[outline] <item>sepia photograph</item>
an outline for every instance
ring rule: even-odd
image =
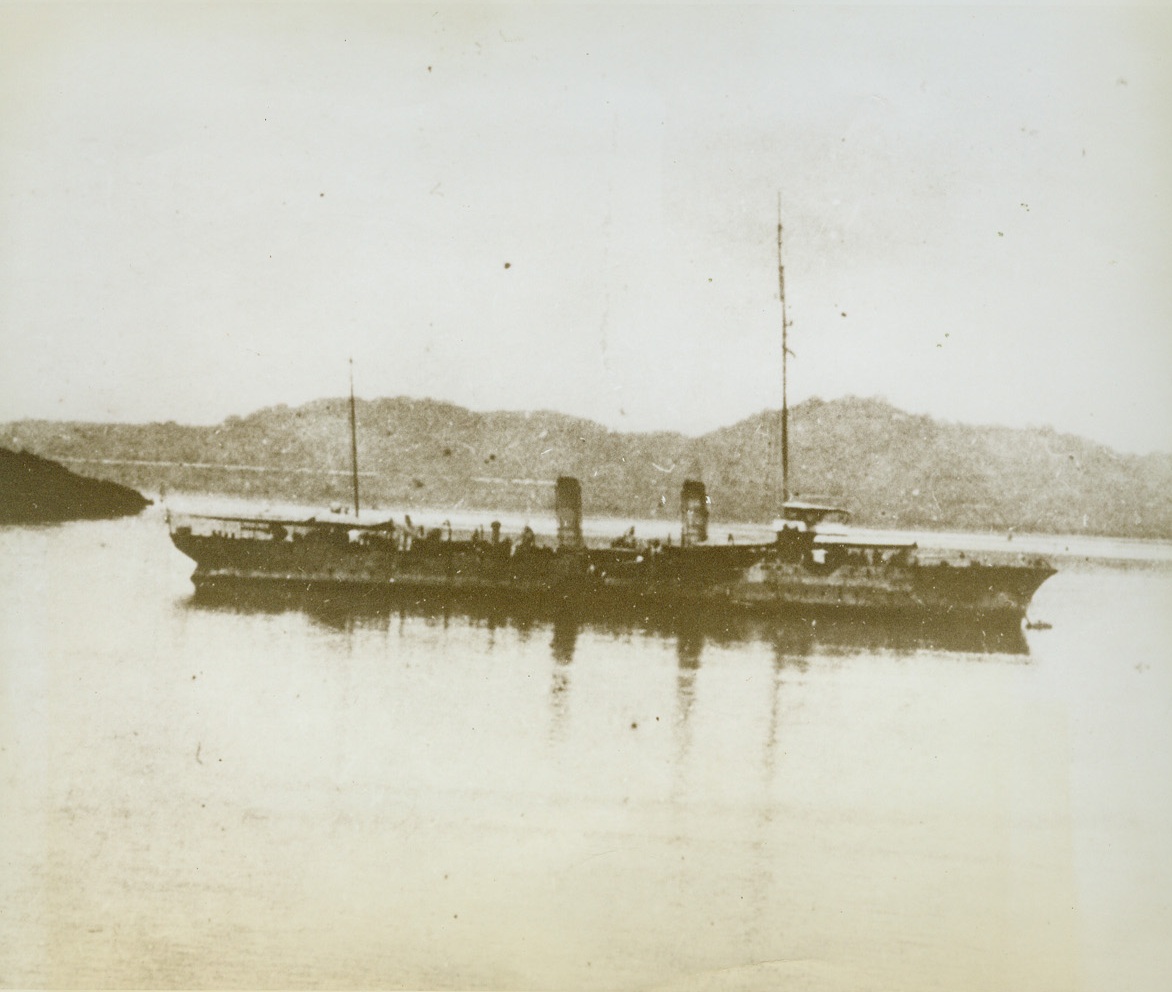
[[[1172,986],[1172,10],[1166,7],[372,2],[0,2],[0,988],[630,992],[1159,992]]]

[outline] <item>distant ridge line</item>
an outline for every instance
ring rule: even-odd
[[[800,499],[816,493],[851,510],[856,526],[882,529],[1081,533],[1172,540],[1172,453],[1130,454],[1051,428],[958,424],[900,410],[879,397],[811,398],[791,408],[791,485]],[[763,471],[777,451],[771,410],[695,438],[676,432],[617,432],[596,422],[553,411],[480,413],[445,401],[396,398],[358,401],[358,438],[366,497],[381,506],[476,507],[494,511],[533,510],[559,474],[583,480],[585,513],[652,518],[674,513],[682,479],[705,479],[717,516],[731,523],[774,519],[776,492]],[[314,401],[297,408],[271,407],[212,426],[21,421],[0,426],[10,444],[140,490],[208,492],[327,505],[347,500],[348,444],[338,401]]]
[[[117,459],[102,459],[55,456],[55,461],[82,464],[125,465],[163,467],[173,467],[238,471],[248,471],[261,473],[351,476],[350,470],[317,469],[301,467],[288,468],[235,464],[157,460]],[[379,473],[368,471],[358,472],[359,476],[376,477]]]

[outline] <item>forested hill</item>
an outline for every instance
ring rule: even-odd
[[[1172,538],[1172,455],[1131,456],[1054,430],[966,426],[903,413],[880,399],[847,398],[830,402],[810,400],[791,410],[791,486],[801,498],[831,499],[849,508],[860,526],[938,529],[1047,531]],[[547,411],[478,413],[437,401],[397,398],[358,402],[358,443],[363,498],[366,505],[542,510],[552,497],[548,483],[561,473],[582,479],[586,513],[642,517],[676,514],[681,481],[695,477],[707,482],[714,520],[767,521],[775,514],[777,413],[767,412],[694,439],[677,433],[618,433],[586,420]],[[137,488],[206,491],[319,504],[350,501],[348,402],[338,399],[264,410],[208,428],[168,424],[126,425],[23,421],[0,427],[0,441]]]
[[[0,445],[0,524],[15,523],[42,523],[86,519],[109,519],[138,513],[150,502],[136,491],[106,479],[96,479],[77,474],[56,463],[29,452],[14,452]]]

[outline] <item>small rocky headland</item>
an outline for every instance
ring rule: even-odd
[[[0,524],[57,522],[84,519],[107,519],[136,514],[151,502],[134,489],[109,481],[90,478],[76,474],[58,463],[27,452],[20,452],[0,447]]]

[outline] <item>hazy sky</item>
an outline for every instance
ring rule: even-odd
[[[434,396],[476,408],[549,408],[591,417],[617,429],[708,430],[781,402],[775,226],[781,194],[792,349],[791,398],[881,395],[905,409],[975,423],[1047,424],[1134,451],[1172,448],[1172,14],[1156,9],[806,8],[706,6],[190,5],[0,5],[0,418],[211,422],[263,406],[343,394],[351,354],[360,396]]]

